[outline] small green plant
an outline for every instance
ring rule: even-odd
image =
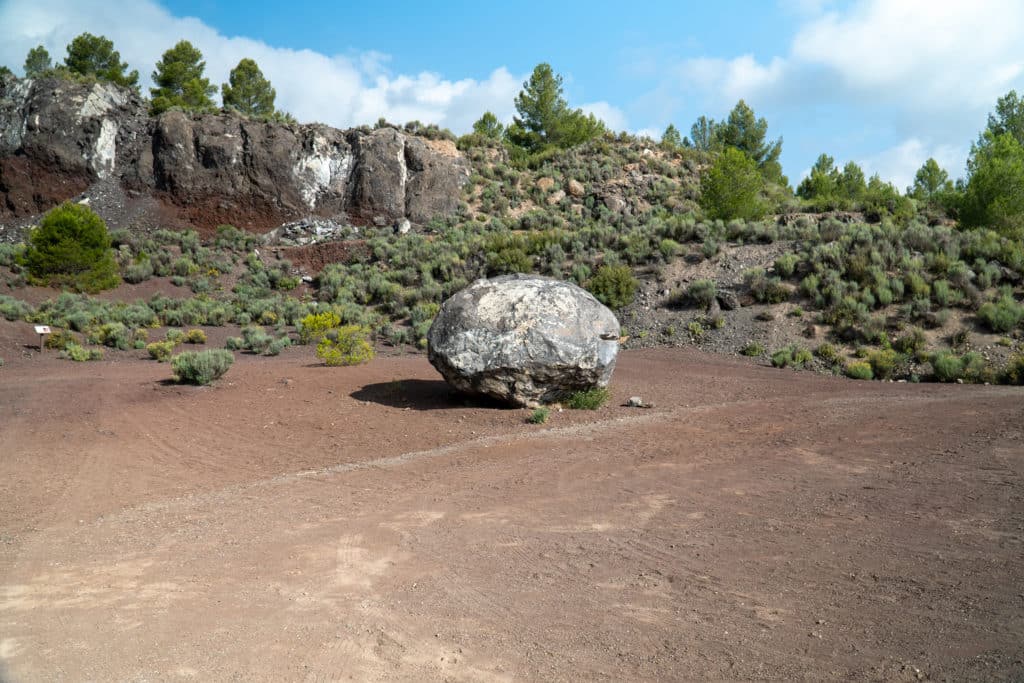
[[[779,350],[772,354],[771,361],[773,366],[778,368],[791,367],[798,368],[802,367],[813,360],[813,355],[809,350],[794,344]]]
[[[962,378],[965,367],[963,360],[950,352],[939,352],[932,356],[931,363],[935,379],[940,382],[954,382],[958,379]]]
[[[581,410],[595,410],[599,408],[609,400],[610,394],[609,389],[597,387],[592,389],[576,391],[565,397],[562,402],[567,408]]]
[[[765,348],[762,344],[755,342],[749,342],[741,351],[742,355],[750,357],[759,357],[765,354]]]
[[[825,342],[817,347],[816,352],[819,358],[829,363],[835,363],[841,358],[837,349],[831,342]]]
[[[205,344],[207,340],[207,336],[203,330],[197,328],[193,328],[188,331],[184,339],[185,343],[194,344]]]
[[[146,345],[146,349],[152,359],[162,362],[170,360],[176,345],[173,341],[161,341],[159,342],[153,342]]]
[[[358,325],[348,325],[328,332],[318,343],[316,354],[327,366],[347,366],[356,365],[367,362],[373,358],[375,354],[372,346],[368,340],[369,329]]]
[[[287,336],[283,336],[276,339],[270,343],[264,353],[269,356],[276,356],[280,354],[283,349],[289,347],[292,343],[290,338]]]
[[[206,385],[224,375],[233,363],[234,357],[229,351],[218,349],[210,349],[202,351],[188,351],[174,356],[171,361],[173,374],[177,382],[201,385]]]
[[[874,377],[872,368],[870,363],[866,361],[856,361],[846,364],[844,371],[847,377],[859,380],[870,380]]]
[[[299,321],[299,343],[304,345],[320,341],[330,330],[338,328],[341,324],[341,319],[337,314],[332,311],[326,311],[319,313],[310,313]]]
[[[104,355],[103,350],[99,348],[87,348],[75,343],[69,343],[61,353],[60,357],[72,360],[78,362],[82,362],[102,359]]]
[[[703,308],[709,307],[715,300],[717,295],[717,286],[715,281],[704,279],[695,281],[686,289],[686,298],[690,300],[696,306]]]
[[[542,406],[533,410],[529,417],[527,418],[527,422],[534,424],[543,424],[548,421],[550,413],[550,407]]]
[[[624,307],[633,301],[638,284],[629,267],[625,265],[602,265],[587,284],[586,288],[600,301],[610,308],[617,309]]]
[[[991,331],[1004,333],[1012,330],[1019,325],[1024,318],[1024,305],[1019,304],[1010,296],[1004,296],[996,302],[987,302],[980,307],[977,316]]]
[[[879,379],[890,379],[893,377],[898,359],[896,351],[889,349],[870,351],[866,359],[872,368],[873,376]]]
[[[167,330],[165,337],[166,341],[171,343],[176,346],[184,342],[187,335],[180,329],[171,328]]]
[[[699,340],[705,335],[706,331],[703,326],[699,321],[691,321],[687,327],[688,332],[692,340]]]

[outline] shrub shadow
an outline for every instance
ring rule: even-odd
[[[510,405],[494,400],[471,396],[457,392],[442,380],[405,379],[366,385],[350,394],[355,400],[375,403],[390,407],[418,410],[438,410],[474,407],[497,409],[511,409]]]

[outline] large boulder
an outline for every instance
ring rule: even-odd
[[[454,295],[443,304],[428,333],[428,359],[454,389],[467,393],[487,396],[521,406],[530,406],[557,399],[567,392],[606,386],[611,378],[617,356],[620,325],[613,313],[586,291],[572,284],[545,277],[529,275],[510,275],[478,280]]]

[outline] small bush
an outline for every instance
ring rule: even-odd
[[[78,344],[78,337],[72,332],[68,330],[56,330],[47,337],[45,343],[45,348],[51,349],[64,350],[71,344]]]
[[[606,388],[591,388],[593,389],[583,390],[572,393],[565,397],[562,401],[567,408],[581,410],[595,410],[599,408],[607,402],[610,396],[610,391]]]
[[[241,337],[228,337],[225,344],[225,348],[229,350],[244,350],[245,346],[244,341]]]
[[[982,305],[978,311],[978,318],[991,330],[995,332],[1008,332],[1016,328],[1024,317],[1024,306],[1015,302],[1011,296],[1004,296],[997,302],[988,302]]]
[[[152,359],[162,362],[169,361],[176,345],[173,341],[161,341],[151,343],[146,345],[146,349]]]
[[[873,376],[879,379],[891,379],[895,371],[898,358],[896,351],[888,350],[878,350],[870,352],[867,359],[872,368]]]
[[[940,382],[954,382],[958,379],[961,379],[964,371],[964,363],[962,359],[951,353],[947,352],[935,353],[931,360],[934,378]]]
[[[243,344],[243,348],[253,353],[258,354],[264,353],[273,342],[273,337],[266,332],[262,326],[248,326],[241,329]]]
[[[313,342],[317,342],[325,336],[328,331],[339,327],[341,323],[340,317],[335,313],[331,311],[324,312],[315,314],[311,313],[300,320],[299,325],[299,343],[304,345]]]
[[[205,344],[207,340],[207,336],[203,330],[197,328],[193,328],[188,331],[184,339],[185,343],[194,344]]]
[[[202,351],[189,351],[179,354],[172,359],[172,372],[177,382],[201,385],[206,385],[224,375],[233,363],[234,357],[229,351],[218,349],[211,349]]]
[[[600,301],[611,309],[618,309],[624,307],[633,301],[638,284],[629,267],[625,265],[602,265],[588,283],[586,288]]]
[[[166,331],[165,340],[176,346],[177,345],[182,343],[185,341],[186,335],[182,330],[173,328]]]
[[[894,349],[902,353],[909,354],[915,353],[925,347],[926,341],[924,332],[919,328],[913,326],[907,333],[893,341],[892,345]]]
[[[762,356],[765,352],[765,347],[759,343],[755,342],[749,342],[741,351],[742,355],[750,357],[757,357]]]
[[[547,422],[550,414],[550,408],[542,406],[535,409],[527,419],[527,422],[534,424],[543,424]]]
[[[285,335],[272,342],[267,348],[264,355],[273,356],[279,355],[283,349],[289,347],[291,344],[291,339]]]
[[[873,372],[871,364],[865,361],[856,361],[846,365],[844,371],[847,377],[859,380],[869,380],[873,379]]]
[[[836,363],[840,358],[838,350],[832,343],[825,342],[817,347],[816,352],[819,358],[829,363]]]
[[[327,366],[346,366],[357,365],[371,360],[375,355],[372,345],[368,342],[369,329],[358,325],[348,325],[337,329],[329,331],[318,343],[316,354]]]
[[[102,359],[104,354],[102,349],[96,348],[87,348],[74,343],[67,345],[60,355],[60,357],[72,360],[78,362],[82,362]]]
[[[687,289],[686,294],[688,299],[694,303],[697,307],[707,308],[715,301],[717,294],[717,286],[714,280],[695,280]]]
[[[780,368],[789,367],[800,368],[813,360],[813,356],[810,351],[797,345],[790,345],[772,354],[772,366]]]

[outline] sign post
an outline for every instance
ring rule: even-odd
[[[44,348],[44,340],[45,336],[51,333],[50,327],[45,325],[34,325],[35,332],[39,335],[40,339],[39,344],[40,353],[42,353]]]

